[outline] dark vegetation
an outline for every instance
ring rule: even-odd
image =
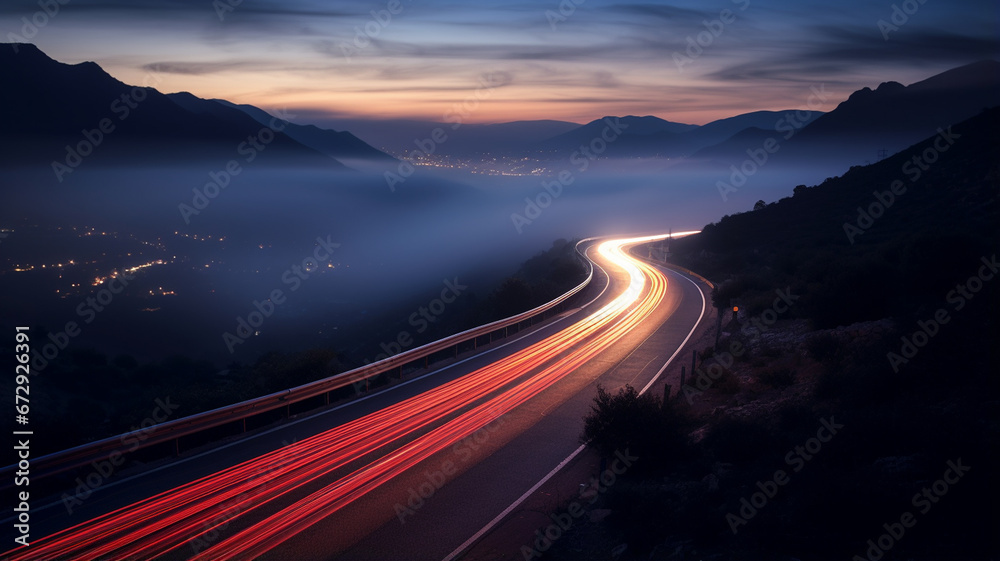
[[[960,136],[926,171],[911,161],[935,145],[933,137],[874,165],[853,167],[841,177],[831,178],[816,187],[795,186],[794,195],[749,212],[724,216],[719,222],[705,226],[702,234],[673,243],[674,261],[715,280],[736,277],[743,287],[742,299],[750,314],[758,313],[771,302],[774,288],[789,286],[804,299],[792,309],[793,317],[809,318],[818,329],[887,317],[908,318],[923,312],[921,305],[937,306],[954,284],[977,272],[979,257],[992,255],[998,248],[997,186],[1000,181],[1000,161],[994,127],[1000,123],[996,108],[951,129]],[[873,204],[879,203],[873,191],[895,199],[867,229],[858,227],[860,206],[867,214]],[[890,186],[899,180],[906,191],[894,196]],[[845,231],[845,224],[855,227],[853,243]]]
[[[360,366],[367,362],[361,352],[375,359],[380,357],[379,341],[394,342],[399,331],[407,330],[414,340],[404,351],[469,328],[518,313],[552,299],[582,281],[585,271],[576,256],[575,243],[558,239],[551,248],[527,260],[513,276],[506,279],[488,297],[480,298],[472,293],[463,294],[420,334],[408,321],[409,314],[428,301],[417,302],[400,310],[394,320],[379,323],[380,330],[359,328],[357,337],[367,344],[352,353],[332,346],[296,352],[270,351],[251,363],[235,362],[223,367],[207,361],[176,355],[157,362],[141,363],[129,355],[110,356],[92,349],[68,349],[46,367],[43,375],[32,383],[32,425],[47,438],[36,444],[38,453],[51,452],[148,426],[158,406],[157,399],[178,405],[170,420],[300,385]],[[45,327],[32,329],[35,340],[46,340]]]
[[[718,349],[709,341],[699,368],[705,369],[736,340],[747,348],[706,391],[678,395],[665,404],[627,388],[616,395],[600,390],[584,436],[605,458],[623,444],[645,452],[651,460],[610,487],[598,507],[612,509],[604,524],[582,522],[542,558],[570,559],[605,558],[614,547],[629,544],[621,559],[880,559],[884,560],[995,559],[1000,550],[997,485],[1000,402],[997,397],[998,279],[990,280],[961,305],[948,296],[989,262],[1000,248],[998,211],[1000,111],[993,109],[953,128],[962,136],[912,183],[903,164],[933,145],[929,140],[876,164],[857,168],[813,188],[797,187],[793,196],[706,226],[702,234],[674,243],[672,260],[723,283],[716,295],[721,309],[738,300],[745,313],[738,324],[725,315],[724,336]],[[866,208],[898,178],[907,190],[851,244],[842,224],[857,224],[858,206]],[[771,306],[777,289],[788,287],[802,298],[761,335],[745,327]],[[889,358],[942,308],[949,316],[904,363],[891,364]],[[958,459],[970,470],[933,499],[914,497],[933,486]],[[844,426],[807,460],[796,453],[829,420]],[[751,513],[743,504],[775,478],[775,471],[783,470],[789,479]],[[900,536],[882,538],[901,518],[907,512],[917,521]]]
[[[605,458],[614,458],[617,452],[628,451],[630,455],[638,456],[642,461],[638,469],[657,464],[664,461],[677,459],[685,450],[685,439],[681,429],[684,420],[676,409],[656,395],[649,393],[640,396],[633,386],[627,386],[616,394],[612,394],[599,385],[598,394],[591,412],[585,419],[585,426],[581,441],[588,443]]]

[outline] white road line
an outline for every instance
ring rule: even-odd
[[[640,396],[645,393],[662,374],[665,370],[684,347],[692,336],[704,317],[706,306],[706,301],[703,293],[700,287],[696,283],[686,276],[676,271],[671,271],[694,285],[698,291],[702,301],[702,307],[698,320],[685,339],[677,349],[668,359],[656,374],[639,393]]]
[[[561,462],[513,503],[509,506],[475,534],[446,557],[442,561],[452,561],[462,554],[469,547],[491,529],[524,501],[533,493],[584,450],[587,445],[580,445],[577,449]]]
[[[186,463],[275,432],[309,421],[391,391],[395,390],[433,375],[437,375],[471,360],[482,357],[536,334],[541,330],[565,321],[571,315],[561,315],[549,324],[497,346],[420,376],[328,409],[272,428],[261,432],[246,436],[234,441],[188,457],[178,459],[157,467],[120,479],[105,483],[92,490],[92,494],[109,489],[124,483],[156,473]],[[592,260],[592,264],[603,272],[609,281],[596,297],[575,309],[579,311],[585,309],[604,295],[611,283],[610,274]],[[59,499],[38,507],[33,507],[33,512],[42,511],[63,504],[63,500]],[[0,519],[0,525],[13,521],[15,517]]]
[[[654,361],[659,358],[659,354],[651,359],[643,366],[629,382],[630,386],[635,380],[639,378],[649,365]]]
[[[540,480],[487,524],[442,560],[445,561],[452,561],[460,557],[466,550],[494,527],[528,498],[533,493],[550,479],[585,449],[586,445],[581,445]],[[677,356],[694,333],[704,317],[706,305],[704,294],[699,286],[685,275],[673,270],[666,270],[677,275],[694,284],[702,299],[702,308],[699,318],[677,350],[672,354],[652,379],[639,393],[640,396],[647,391]]]

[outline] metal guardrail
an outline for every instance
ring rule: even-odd
[[[588,238],[577,243],[576,250],[588,268],[587,278],[578,285],[555,299],[523,313],[476,327],[364,366],[296,387],[249,400],[74,447],[31,459],[32,479],[39,479],[71,470],[91,463],[105,460],[115,453],[125,456],[137,450],[172,441],[246,419],[252,416],[289,406],[391,371],[420,359],[534,318],[558,306],[587,287],[593,278],[594,266],[580,250],[580,245],[593,238]],[[0,476],[7,483],[18,467],[13,464],[0,469]]]
[[[696,278],[703,282],[711,288],[715,289],[715,284],[705,277],[697,273],[692,270],[672,262],[665,260],[661,261],[657,259],[644,256],[635,251],[638,246],[630,248],[629,252],[632,256],[645,261],[677,270]]]

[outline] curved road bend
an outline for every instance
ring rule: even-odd
[[[705,302],[694,284],[671,272],[671,280],[654,268],[624,256],[621,242],[587,248],[589,257],[608,272],[611,288],[570,322],[544,328],[512,344],[379,395],[226,447],[116,484],[93,497],[72,517],[53,507],[40,524],[62,525],[87,520],[12,554],[11,559],[67,558],[328,559],[441,559],[474,534],[575,448],[577,437],[598,376],[610,387],[626,383],[644,387],[667,357],[652,356],[641,368],[624,367],[653,351],[640,344],[670,316],[681,334],[699,321]],[[298,442],[275,450],[274,439]],[[699,298],[697,314],[692,290]]]
[[[542,394],[479,433],[479,437],[442,452],[406,476],[393,481],[379,497],[373,495],[370,504],[357,504],[358,518],[368,509],[378,509],[392,518],[362,540],[339,555],[332,555],[295,540],[288,542],[303,559],[327,559],[344,561],[398,559],[440,561],[447,559],[523,559],[520,546],[531,546],[535,530],[552,523],[546,514],[575,496],[577,485],[557,491],[558,485],[535,486],[578,449],[584,416],[590,409],[598,382],[611,390],[630,384],[638,390],[645,389],[696,328],[707,308],[706,300],[697,283],[672,269],[656,268],[667,277],[667,290],[661,303],[648,318],[613,345]],[[417,509],[395,511],[397,503],[408,509],[415,492],[430,490],[425,482],[431,481],[449,460],[461,470]],[[573,465],[582,459],[579,455],[561,469],[574,471],[580,481],[587,481],[597,471],[586,465]],[[338,531],[333,521],[302,537],[307,540]],[[612,270],[608,264],[587,253],[600,267]]]
[[[114,474],[96,487],[81,490],[80,500],[69,501],[73,512],[68,511],[60,495],[77,493],[77,486],[73,485],[43,500],[33,498],[31,517],[31,533],[32,543],[134,503],[261,456],[311,436],[355,420],[417,395],[488,365],[506,354],[521,350],[561,330],[583,313],[582,307],[567,311],[527,331],[493,343],[470,356],[434,369],[426,373],[343,404],[298,416],[269,429],[251,433],[235,441],[184,454],[178,459],[159,463],[155,467],[132,469],[123,474]],[[587,303],[586,308],[602,305],[614,298],[609,290],[610,280],[602,269],[595,267],[593,280],[580,295],[580,301]],[[1,524],[13,524],[14,517],[0,519]],[[0,558],[7,561],[12,551],[5,551]]]

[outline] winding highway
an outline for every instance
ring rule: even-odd
[[[704,316],[705,298],[695,281],[631,257],[627,248],[665,236],[607,240],[588,246],[586,253],[600,271],[593,284],[603,287],[592,301],[521,338],[374,395],[168,465],[142,472],[105,486],[71,515],[55,503],[35,516],[46,537],[34,538],[30,546],[4,553],[5,560],[184,559],[210,560],[275,559],[413,559],[504,558],[495,551],[507,547],[518,557],[517,538],[483,549],[492,530],[508,524],[549,478],[581,452],[578,436],[597,381],[612,388],[629,383],[646,392],[679,352]],[[514,529],[502,534],[516,537],[525,531]]]

